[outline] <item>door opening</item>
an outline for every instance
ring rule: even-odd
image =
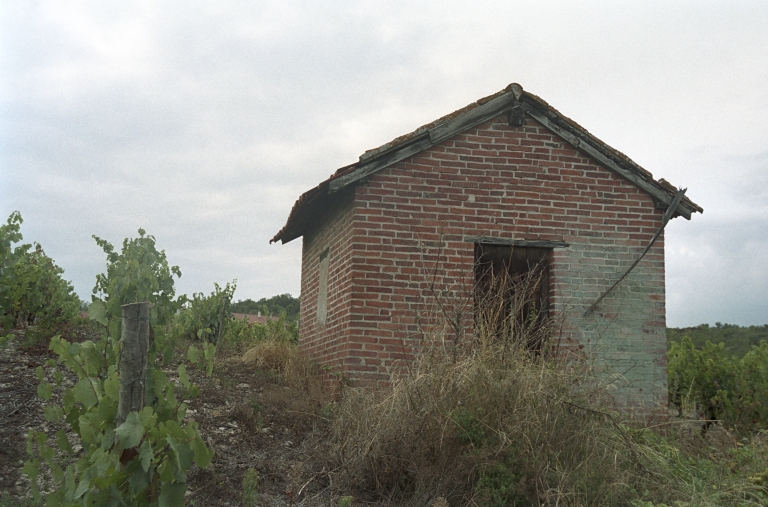
[[[481,339],[501,341],[504,345],[521,346],[532,352],[540,352],[547,337],[547,325],[550,305],[549,288],[549,263],[551,248],[528,247],[475,243],[475,322],[476,330]]]

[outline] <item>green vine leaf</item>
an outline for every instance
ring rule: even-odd
[[[90,488],[90,477],[91,473],[86,473],[83,478],[78,485],[74,493],[74,499],[78,499],[84,495]]]
[[[74,452],[69,441],[66,434],[65,430],[61,429],[57,433],[57,445],[59,449],[65,452],[70,455]]]
[[[186,369],[186,365],[182,363],[182,364],[179,365],[178,369],[179,377],[180,381],[185,388],[188,389],[190,388],[190,382],[188,378]]]
[[[194,455],[194,460],[200,468],[207,468],[211,461],[214,454],[214,451],[207,448],[202,439],[198,436],[197,438],[193,438],[189,443],[189,444],[193,451]],[[196,424],[195,426],[195,434],[197,431]]]
[[[96,299],[89,305],[88,310],[88,317],[93,320],[105,327],[108,325],[107,312],[106,306],[103,301]]]
[[[130,477],[129,482],[130,491],[135,492],[140,492],[144,490],[148,487],[150,483],[149,474],[145,471],[141,469],[132,470]]]
[[[123,448],[128,449],[138,446],[144,434],[144,429],[138,412],[130,412],[126,418],[126,421],[117,428],[115,432]]]
[[[159,507],[184,507],[184,496],[186,489],[186,485],[183,483],[164,483],[161,488],[161,492],[159,498]]]
[[[36,459],[32,459],[25,462],[21,472],[28,476],[30,481],[30,485],[33,496],[34,499],[39,502],[40,500],[40,495],[37,486],[37,477],[39,476],[40,468],[40,460]]]
[[[170,447],[174,474],[177,480],[182,481],[186,479],[185,471],[191,466],[194,457],[194,453],[187,443],[182,440],[180,441],[169,435],[166,439]]]
[[[99,401],[94,390],[94,387],[90,379],[86,377],[81,379],[74,387],[74,391],[75,401],[83,403],[87,409],[89,409],[96,405]]]
[[[191,345],[188,350],[188,360],[194,364],[197,364],[200,358],[200,351],[193,345]]]
[[[42,383],[38,385],[37,394],[38,397],[44,400],[49,400],[52,396],[52,385],[47,383]]]
[[[56,405],[48,405],[44,410],[45,418],[47,422],[57,422],[65,416],[61,407]]]
[[[204,345],[204,356],[206,364],[206,376],[209,377],[211,376],[214,365],[213,361],[216,349],[216,346],[212,343],[209,342]]]
[[[139,450],[139,457],[141,466],[144,471],[148,472],[153,459],[154,459],[154,453],[151,444],[150,440],[145,440],[142,444]]]

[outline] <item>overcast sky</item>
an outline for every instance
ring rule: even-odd
[[[516,81],[659,177],[688,188],[688,196],[706,209],[703,215],[672,220],[666,232],[668,325],[685,326],[718,321],[746,325],[768,322],[768,1],[520,2],[433,2],[165,1],[6,1],[0,3],[0,212],[3,222],[14,209],[22,212],[24,241],[38,241],[63,269],[81,297],[89,299],[96,273],[104,271],[106,259],[91,237],[93,233],[116,244],[145,227],[184,275],[177,283],[179,293],[210,292],[214,284],[238,279],[237,299],[268,297],[280,293],[299,294],[301,241],[269,245],[297,197],[364,152]]]

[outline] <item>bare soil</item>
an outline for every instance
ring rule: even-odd
[[[187,504],[191,506],[242,506],[243,479],[249,468],[259,472],[255,506],[337,506],[339,495],[331,485],[332,472],[326,469],[323,449],[329,422],[319,415],[330,397],[322,388],[309,390],[293,386],[271,371],[244,364],[238,351],[217,351],[213,376],[207,379],[200,371],[189,369],[190,377],[201,388],[201,395],[189,402],[188,418],[198,421],[201,434],[215,454],[210,466],[204,470],[193,468],[188,475]],[[52,431],[44,417],[44,402],[36,396],[38,382],[35,369],[55,357],[44,343],[25,343],[24,331],[16,331],[16,337],[0,349],[0,505],[25,505],[29,497],[29,482],[21,471],[26,455],[26,435],[29,429]],[[71,333],[67,339],[89,339],[88,328]],[[171,379],[176,368],[169,368],[168,374]]]

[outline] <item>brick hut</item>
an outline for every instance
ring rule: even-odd
[[[482,279],[477,269],[494,263],[523,270],[533,262],[547,270],[540,304],[549,317],[559,317],[561,338],[595,358],[604,375],[615,376],[619,403],[638,415],[649,415],[667,403],[665,293],[663,227],[670,217],[686,217],[704,210],[663,179],[659,179],[520,86],[513,83],[500,92],[480,100],[360,156],[359,162],[343,167],[297,200],[284,227],[270,240],[285,243],[303,236],[300,345],[311,357],[366,385],[382,385],[418,352],[430,323],[447,306],[471,334],[473,323],[471,293],[465,287]]]

